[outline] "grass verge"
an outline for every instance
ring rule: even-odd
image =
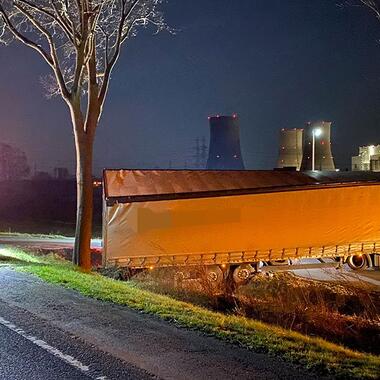
[[[10,263],[18,270],[33,274],[48,282],[60,285],[77,291],[84,295],[101,300],[127,306],[134,309],[155,315],[184,327],[195,329],[258,352],[263,352],[279,356],[285,360],[322,374],[330,375],[340,379],[378,379],[380,371],[380,357],[373,355],[353,351],[319,338],[310,337],[296,332],[267,324],[251,319],[214,312],[198,306],[141,289],[132,282],[123,282],[110,279],[95,273],[87,274],[81,272],[70,264],[54,258],[37,258],[19,250],[9,249],[1,249],[0,256],[13,258]]]

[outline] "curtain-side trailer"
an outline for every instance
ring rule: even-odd
[[[217,281],[229,271],[236,282],[242,282],[248,279],[261,263],[271,263],[282,260],[286,262],[304,258],[333,258],[338,262],[347,263],[354,269],[369,266],[379,266],[380,238],[380,175],[372,173],[307,172],[277,171],[210,171],[176,170],[104,170],[103,225],[103,254],[104,265],[116,265],[134,269],[170,266],[206,266],[211,279]]]

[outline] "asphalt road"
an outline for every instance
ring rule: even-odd
[[[154,317],[119,306],[87,298],[67,289],[46,283],[30,275],[18,273],[3,265],[0,270],[0,379],[95,379],[143,379],[152,378],[184,380],[211,379],[315,379],[312,374],[286,363],[275,357],[257,353],[232,345],[194,331],[183,329]]]
[[[11,245],[25,247],[47,249],[72,249],[74,245],[74,238],[70,237],[61,237],[63,238],[41,236],[41,237],[31,235],[21,234],[20,235],[12,234],[0,233],[0,244]],[[102,250],[102,239],[91,239],[91,249]]]
[[[25,314],[20,316],[0,302],[0,309],[2,314],[8,314],[17,325],[0,317],[0,379],[17,380],[46,380],[50,379],[65,380],[90,379],[105,380],[111,378],[140,379],[153,379],[145,372],[126,365],[121,361],[106,355],[87,344],[79,341],[58,331],[51,331],[43,325],[35,318],[29,315],[30,321],[24,320]],[[54,347],[25,331],[21,332],[20,325],[28,325],[28,331],[34,331],[37,336],[44,336],[44,339],[54,341]],[[66,354],[55,347],[58,346],[72,355]]]
[[[62,362],[54,357],[50,357],[48,353],[42,349],[39,349],[30,342],[3,326],[0,326],[0,337],[1,341],[0,352],[0,377],[3,379],[25,379],[25,373],[32,379],[60,378],[65,379],[65,378],[76,379],[87,378],[69,365]],[[41,366],[40,363],[47,363]]]

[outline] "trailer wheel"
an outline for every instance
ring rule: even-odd
[[[222,269],[217,265],[206,266],[206,276],[207,280],[211,285],[216,286],[220,285],[223,283],[224,279],[224,274]]]
[[[351,269],[356,270],[362,269],[368,266],[367,259],[365,255],[360,254],[358,255],[353,255],[348,257],[346,261],[348,265]]]
[[[249,264],[242,264],[235,268],[233,272],[233,278],[234,282],[238,285],[242,285],[247,283],[250,279],[255,271],[253,267]]]

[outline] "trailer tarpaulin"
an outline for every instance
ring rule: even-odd
[[[257,258],[268,258],[274,252],[289,250],[320,248],[380,241],[380,182],[376,176],[363,181],[357,179],[340,179],[336,176],[319,178],[296,172],[263,172],[257,171],[235,172],[167,171],[123,171],[105,171],[104,232],[105,260],[111,262],[131,262],[135,265],[145,266],[145,262],[160,264],[160,257],[171,257],[172,263],[176,263],[176,256],[189,259],[196,257],[198,261],[216,254],[223,253],[237,262],[240,253],[251,252]],[[140,258],[139,264],[135,262]]]

